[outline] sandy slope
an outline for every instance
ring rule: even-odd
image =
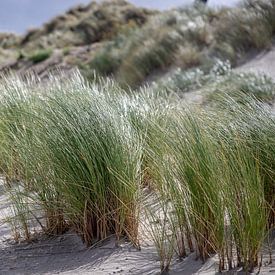
[[[275,80],[275,46],[273,46],[270,51],[266,51],[258,54],[253,59],[236,69],[236,71],[250,71],[256,73],[263,73],[271,77]]]
[[[248,62],[247,62],[235,70],[238,72],[252,72],[258,74],[265,74],[270,77],[275,81],[275,45],[273,45],[273,47],[268,51],[267,51],[260,53]],[[273,102],[273,109],[275,112],[275,102]],[[275,271],[274,269],[274,273],[275,275]]]
[[[253,58],[247,62],[240,66],[234,69],[235,72],[252,72],[258,74],[265,74],[271,77],[275,82],[275,44],[269,51],[265,51],[258,54]],[[186,101],[186,102],[190,103],[201,104],[201,102],[203,102],[204,97],[200,90],[196,91],[193,91],[188,93],[184,93],[183,97]],[[275,108],[275,102],[274,105],[274,110]]]
[[[113,238],[96,247],[87,249],[76,235],[71,232],[59,237],[48,239],[40,239],[32,243],[26,244],[11,244],[11,239],[8,224],[0,224],[0,274],[97,274],[101,275],[114,274],[159,274],[159,264],[156,252],[152,244],[148,244],[144,243],[141,251],[138,251],[129,244],[123,243],[116,247]],[[207,275],[216,274],[217,270],[217,261],[216,257],[211,258],[208,262],[203,265],[200,261],[195,261],[195,255],[191,255],[181,262],[175,261],[169,274],[178,275],[202,274]],[[237,71],[246,71],[263,72],[269,75],[275,79],[275,47],[271,51],[260,54],[254,59],[237,69]],[[2,185],[0,185],[0,218],[7,215],[9,204],[5,195]],[[275,263],[262,267],[260,274],[275,274]],[[242,274],[236,271],[229,274]],[[264,258],[264,263],[268,260]]]

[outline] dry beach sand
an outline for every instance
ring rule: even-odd
[[[157,253],[152,243],[142,241],[142,250],[138,250],[128,243],[121,241],[118,245],[112,237],[104,242],[96,245],[95,247],[87,248],[82,243],[81,239],[73,232],[69,232],[61,236],[49,238],[39,237],[30,243],[15,244],[10,234],[9,224],[1,223],[0,228],[0,274],[159,274],[159,265]],[[200,274],[200,270],[204,268],[201,262],[195,260],[195,255],[191,255],[183,261],[175,261],[170,274]],[[7,197],[4,193],[3,181],[0,186],[0,207],[1,218],[4,219],[9,215],[9,202]]]

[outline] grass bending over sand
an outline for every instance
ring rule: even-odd
[[[52,233],[61,233],[68,228],[72,227],[81,234],[85,243],[89,245],[96,239],[104,239],[110,234],[115,234],[119,237],[125,234],[136,243],[137,237],[137,225],[138,215],[137,202],[140,182],[141,141],[137,133],[130,126],[125,116],[121,116],[111,99],[111,94],[102,93],[102,89],[108,90],[108,83],[100,88],[95,85],[91,88],[86,85],[78,74],[71,83],[54,83],[49,87],[42,90],[22,84],[19,88],[16,80],[8,82],[9,88],[1,94],[1,159],[5,161],[5,166],[0,166],[10,181],[17,180],[20,190],[16,195],[28,201],[28,205],[37,201],[45,214],[46,223],[45,230]],[[26,237],[30,234],[25,232]]]
[[[144,89],[135,94],[127,93],[110,80],[101,80],[88,85],[77,72],[70,80],[52,77],[50,83],[40,83],[38,79],[21,80],[15,77],[10,77],[0,83],[0,169],[6,180],[6,187],[11,196],[15,216],[12,220],[17,237],[31,238],[33,224],[38,223],[47,234],[61,234],[69,229],[76,230],[88,246],[115,233],[118,239],[125,236],[139,248],[139,225],[144,224],[159,253],[161,271],[167,271],[175,255],[182,258],[193,252],[204,261],[216,252],[220,257],[219,271],[240,266],[248,272],[261,265],[261,256],[269,231],[274,228],[275,117],[269,107],[250,97],[239,94],[242,100],[235,100],[227,95],[215,99],[219,103],[205,109],[188,108],[174,95]],[[148,185],[152,191],[145,201],[143,187]]]

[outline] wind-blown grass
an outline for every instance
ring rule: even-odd
[[[140,174],[139,165],[141,154],[139,137],[126,122],[126,118],[118,112],[107,100],[108,95],[101,93],[96,85],[90,88],[85,84],[78,74],[72,82],[59,86],[57,82],[48,88],[44,89],[44,94],[38,89],[33,96],[34,102],[24,102],[20,96],[27,90],[23,89],[17,90],[18,94],[10,93],[5,94],[7,104],[1,115],[1,135],[12,139],[1,147],[2,160],[11,155],[11,159],[6,167],[1,167],[5,174],[12,179],[16,178],[23,190],[21,196],[28,196],[28,192],[36,197],[45,213],[46,223],[46,230],[55,233],[61,233],[67,228],[72,227],[80,233],[85,243],[90,244],[97,239],[103,239],[112,234],[116,234],[118,238],[126,234],[131,240],[136,241],[138,212],[137,204]],[[7,154],[7,150],[12,151],[13,155]]]
[[[6,187],[12,201],[15,215],[13,224],[18,233],[27,239],[31,238],[33,224],[38,223],[47,234],[60,234],[70,229],[75,230],[87,245],[115,234],[118,239],[125,236],[136,246],[140,246],[139,225],[144,222],[158,252],[162,273],[168,270],[175,255],[182,259],[194,251],[203,262],[217,252],[220,260],[219,267],[220,271],[240,266],[248,272],[261,264],[262,247],[269,233],[274,227],[274,174],[275,168],[274,155],[275,118],[270,107],[247,95],[239,92],[237,100],[226,94],[216,98],[216,103],[204,109],[191,106],[187,108],[176,95],[158,92],[145,88],[137,93],[126,92],[111,80],[98,79],[90,85],[77,72],[70,79],[50,77],[49,83],[41,83],[38,78],[23,80],[12,76],[1,81],[0,88],[0,171],[6,178]],[[145,204],[143,187],[149,187],[149,195]],[[141,218],[140,213],[146,213]]]
[[[220,261],[219,266],[220,271],[240,266],[247,271],[251,271],[261,263],[262,246],[270,231],[274,226],[274,193],[273,189],[274,179],[274,160],[272,160],[274,143],[271,133],[275,131],[274,115],[268,107],[240,93],[238,99],[243,98],[242,102],[223,95],[219,104],[212,109],[207,109],[207,112],[194,109],[188,111],[183,108],[170,110],[167,126],[160,130],[158,136],[163,138],[162,144],[158,137],[156,143],[166,153],[158,153],[154,155],[155,169],[159,170],[158,190],[171,205],[174,219],[174,227],[173,232],[176,243],[175,251],[180,258],[184,257],[195,250],[198,256],[204,261],[214,253],[218,253]]]

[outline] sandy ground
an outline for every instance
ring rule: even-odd
[[[264,74],[270,77],[275,81],[275,46],[273,43],[273,47],[268,51],[261,52],[252,59],[241,66],[235,69],[236,72],[252,72],[256,74]],[[274,113],[275,111],[275,102],[273,102],[273,106],[272,106]],[[275,275],[275,270],[274,273]]]
[[[159,274],[159,263],[156,251],[153,245],[144,243],[140,252],[127,243],[122,242],[117,246],[112,238],[101,244],[96,247],[90,248],[85,247],[78,236],[71,232],[64,234],[66,235],[46,239],[41,238],[30,243],[13,244],[8,224],[0,223],[0,274],[72,274],[94,274],[98,275],[117,274]],[[201,274],[208,275],[217,274],[218,263],[216,257],[211,258],[204,264],[200,261],[195,259],[195,255],[192,254],[182,261],[175,260],[169,274],[174,275],[180,275]],[[271,51],[259,54],[254,59],[235,70],[237,71],[249,71],[265,73],[275,79],[275,46]],[[0,220],[8,214],[9,203],[4,193],[3,187],[0,183]],[[268,259],[264,257],[264,265],[259,274],[275,274],[275,263],[265,266]],[[235,271],[226,274],[241,274],[241,272]]]
[[[80,238],[72,232],[59,236],[50,238],[40,237],[30,243],[15,244],[10,234],[10,230],[9,225],[5,223],[0,223],[0,274],[93,274],[159,274],[159,263],[157,254],[153,244],[145,241],[142,242],[142,249],[139,251],[130,244],[122,241],[117,246],[114,238],[111,238],[100,244],[92,248],[88,248],[84,246]],[[199,274],[203,266],[201,261],[195,259],[195,255],[193,253],[183,261],[175,260],[170,274],[174,275],[187,274]],[[10,214],[9,207],[10,205],[7,197],[4,192],[3,183],[0,181],[0,218],[3,219]]]
[[[252,72],[256,74],[265,74],[270,77],[275,81],[275,45],[268,51],[264,51],[260,53],[255,56],[250,60],[242,65],[234,69],[234,71],[238,73],[245,72]],[[186,102],[190,103],[201,104],[202,101],[203,103],[204,96],[201,92],[200,90],[198,91],[194,91],[187,93],[183,95]],[[275,110],[275,101],[273,105],[274,107]]]
[[[37,274],[45,274],[82,275],[94,274],[98,275],[121,274],[143,274],[147,275],[159,274],[159,263],[157,254],[153,244],[143,242],[141,251],[137,250],[128,243],[121,241],[119,245],[115,245],[114,237],[92,248],[85,247],[78,236],[71,231],[61,236],[49,238],[41,237],[29,243],[15,244],[10,235],[10,227],[6,224],[0,223],[0,274],[24,274],[28,275]],[[207,275],[218,274],[218,260],[217,256],[210,258],[204,265],[200,260],[196,260],[193,253],[182,261],[175,259],[171,267],[170,275],[183,275],[200,274]],[[6,217],[9,213],[9,203],[7,197],[4,192],[3,186],[0,182],[0,218]],[[275,274],[275,264],[265,266],[268,259],[263,259],[264,266],[261,270],[260,274]],[[242,272],[234,271],[226,274],[245,274]]]
[[[253,58],[253,59],[236,69],[236,71],[252,72],[257,73],[263,73],[269,76],[275,80],[275,47],[274,45],[271,49],[271,50],[260,53]]]

